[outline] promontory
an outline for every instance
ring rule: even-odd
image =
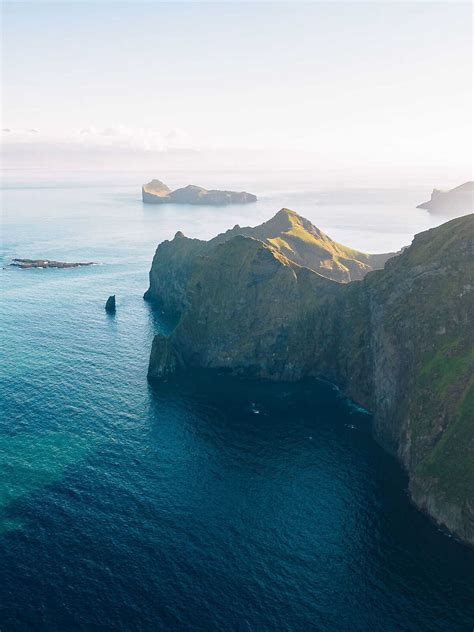
[[[270,221],[253,229],[236,227],[208,242],[186,238],[182,233],[157,248],[150,275],[150,287],[145,297],[157,302],[163,310],[179,313],[179,322],[169,337],[155,335],[150,358],[149,379],[158,379],[180,371],[196,368],[224,369],[238,375],[276,380],[297,380],[307,377],[323,378],[337,384],[346,395],[373,412],[375,437],[387,450],[397,456],[409,474],[409,494],[416,505],[464,541],[474,544],[474,332],[474,215],[464,216],[415,236],[412,244],[397,255],[367,255],[337,243],[295,213],[284,208]]]
[[[168,203],[177,204],[204,205],[214,205],[216,206],[234,204],[244,204],[258,201],[257,197],[251,193],[220,190],[208,190],[200,186],[192,185],[177,189],[173,191],[165,184],[159,180],[154,179],[150,182],[142,186],[142,198],[144,203],[153,204],[164,204]]]
[[[444,215],[452,217],[472,213],[474,210],[474,181],[469,181],[453,189],[446,191],[435,189],[432,191],[430,200],[421,204],[417,208],[427,209],[430,213]]]

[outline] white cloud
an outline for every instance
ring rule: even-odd
[[[168,131],[163,131],[153,128],[133,128],[119,125],[102,128],[98,128],[94,126],[89,126],[67,132],[47,132],[33,128],[18,130],[13,130],[9,128],[3,128],[4,134],[8,134],[8,140],[3,140],[10,145],[29,143],[41,144],[60,147],[77,145],[78,147],[127,149],[154,152],[164,152],[169,150],[184,149],[199,150],[198,146],[194,143],[190,134],[181,128],[175,128]]]

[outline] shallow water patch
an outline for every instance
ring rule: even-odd
[[[21,527],[21,523],[7,515],[7,508],[18,499],[58,481],[64,477],[68,468],[85,458],[93,449],[93,444],[88,440],[68,432],[52,432],[39,435],[33,434],[20,434],[16,436],[0,436],[0,452],[2,456],[0,463],[0,533]]]

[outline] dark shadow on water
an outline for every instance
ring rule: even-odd
[[[153,300],[146,298],[143,299],[147,309],[152,327],[155,333],[161,333],[165,335],[169,335],[179,322],[180,314],[171,314],[164,311],[159,303]]]
[[[431,556],[434,549],[442,556],[456,556],[461,567],[474,573],[474,552],[441,529],[411,503],[408,493],[408,477],[398,461],[379,446],[372,435],[372,415],[341,395],[338,388],[322,380],[307,379],[297,383],[282,383],[233,377],[225,373],[211,370],[201,370],[182,374],[163,381],[149,382],[150,404],[150,416],[154,421],[154,431],[159,438],[162,424],[171,408],[174,412],[174,424],[183,425],[181,430],[203,440],[224,459],[226,450],[231,446],[245,455],[268,460],[275,459],[293,467],[328,467],[333,474],[344,478],[344,486],[350,489],[352,475],[355,487],[367,484],[373,497],[370,501],[380,514],[376,519],[384,522],[383,538],[390,541],[391,546],[404,546],[404,542],[421,554]],[[369,521],[366,526],[372,530],[373,524]]]

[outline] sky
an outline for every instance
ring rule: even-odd
[[[320,2],[122,3],[105,1],[97,2],[4,2],[2,20],[2,136],[4,168],[60,165],[72,168],[107,165],[122,168],[144,164],[161,154],[170,164],[328,170],[372,174],[376,177],[444,177],[449,183],[472,178],[472,7],[470,3],[441,2]]]

